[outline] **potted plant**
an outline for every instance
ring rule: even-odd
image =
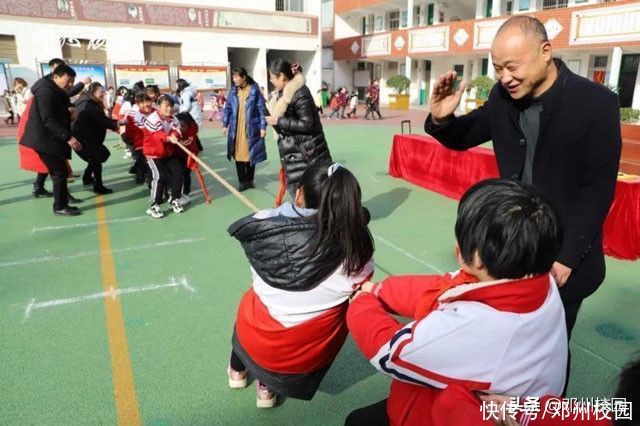
[[[386,83],[387,87],[394,89],[395,93],[389,95],[389,107],[392,109],[408,109],[409,105],[409,96],[407,93],[411,83],[410,79],[403,75],[395,75],[388,79]]]
[[[495,84],[495,81],[488,77],[489,76],[481,75],[471,81],[468,87],[469,90],[476,88],[476,102],[480,105],[484,103],[488,98],[490,92],[492,88]]]
[[[638,110],[630,108],[620,108],[620,118],[622,122],[627,123],[638,123],[640,120],[640,110]]]

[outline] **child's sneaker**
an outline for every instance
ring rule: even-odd
[[[189,203],[190,203],[190,199],[189,195],[185,194],[184,194],[178,199],[181,205],[183,206]]]
[[[169,203],[174,213],[181,213],[185,210],[184,209],[180,202],[180,199],[170,199]]]
[[[157,219],[158,218],[162,218],[164,215],[159,205],[155,204],[154,204],[148,209],[147,209],[146,213],[152,217]]]
[[[228,366],[227,370],[228,380],[228,384],[230,388],[234,389],[245,388],[247,385],[247,374],[246,370],[244,371],[237,371]]]
[[[257,384],[257,397],[256,404],[258,408],[272,408],[276,405],[277,399],[277,395],[272,391],[265,385],[258,381]]]

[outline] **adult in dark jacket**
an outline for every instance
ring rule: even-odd
[[[70,113],[74,113],[74,109],[70,99],[71,98],[81,93],[85,86],[91,82],[91,78],[87,77],[84,81],[77,82],[73,86],[66,89],[65,91],[68,97],[68,106]],[[44,186],[48,173],[38,173],[36,180],[33,186],[33,195],[37,198],[43,196],[51,196],[52,194],[45,189]],[[47,78],[51,78],[53,72],[58,65],[66,65],[65,61],[59,58],[53,58],[48,63],[51,73],[46,76]],[[74,198],[69,194],[68,195],[69,199],[76,202],[81,201]]]
[[[258,85],[247,73],[246,69],[240,67],[232,69],[232,77],[234,84],[229,93],[223,112],[223,124],[227,137],[227,159],[235,159],[239,185],[239,190],[243,191],[249,188],[254,188],[254,181],[255,165],[267,159],[265,144],[266,127],[265,112],[265,103]]]
[[[86,77],[83,81],[79,81],[72,86],[65,90],[69,98],[71,98],[81,93],[86,85],[91,83],[91,77]],[[52,58],[48,63],[52,74],[57,66],[62,65],[67,65],[65,61],[59,58]],[[70,107],[72,102],[69,102]],[[47,75],[50,76],[51,74]]]
[[[54,193],[54,213],[61,215],[77,215],[81,213],[75,208],[67,206],[69,201],[67,186],[68,168],[65,160],[71,158],[71,148],[78,151],[83,148],[79,141],[71,135],[70,117],[68,106],[69,99],[65,90],[72,86],[76,74],[74,70],[66,65],[58,65],[50,77],[44,77],[36,82],[32,88],[34,99],[25,128],[25,132],[20,143],[35,150],[47,168],[52,178]]]
[[[582,301],[596,290],[606,276],[602,240],[602,227],[614,195],[621,148],[618,97],[605,87],[574,74],[559,60],[555,59],[543,25],[535,18],[520,15],[505,22],[498,32],[492,46],[492,59],[499,83],[494,86],[485,105],[464,116],[454,117],[453,113],[460,100],[465,85],[454,91],[455,73],[451,72],[441,76],[435,85],[431,101],[431,112],[425,123],[425,131],[451,149],[464,150],[492,139],[501,177],[517,180],[533,185],[546,194],[553,203],[561,218],[564,230],[562,249],[551,271],[558,284],[565,308],[567,328],[570,337]]]
[[[292,68],[291,64],[282,59],[275,59],[269,66],[270,81],[278,93],[269,103],[270,116],[266,118],[267,124],[272,125],[278,134],[278,147],[288,192],[293,197],[298,186],[300,178],[309,165],[319,161],[332,162],[330,152],[323,131],[321,121],[316,109],[315,102],[300,68],[296,66]]]
[[[114,191],[104,186],[102,178],[102,164],[108,159],[110,152],[104,144],[107,129],[118,131],[118,122],[106,116],[104,110],[104,104],[105,88],[98,82],[94,82],[89,85],[87,93],[76,102],[76,119],[72,124],[72,134],[83,144],[83,149],[77,154],[88,163],[82,178],[84,185],[93,185],[93,191],[97,194],[109,194]]]

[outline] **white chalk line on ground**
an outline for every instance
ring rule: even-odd
[[[435,266],[429,263],[424,261],[403,249],[397,246],[391,242],[380,236],[374,235],[374,239],[381,242],[387,246],[409,258],[423,265],[440,274],[444,274],[444,272]]]
[[[37,263],[56,261],[72,259],[86,256],[99,255],[101,251],[97,250],[91,250],[89,251],[79,252],[71,255],[61,256],[46,256],[35,258],[22,259],[6,262],[0,262],[0,268],[6,267],[27,265]],[[194,243],[204,241],[204,238],[192,238],[190,239],[186,239],[171,241],[165,241],[156,243],[111,250],[110,253],[116,253],[141,250],[174,245]]]
[[[142,220],[148,218],[148,216],[138,216],[126,218],[114,219],[103,221],[93,222],[79,223],[75,224],[54,226],[40,227],[34,227],[31,232],[32,233],[55,230],[69,229],[73,228],[92,227],[103,224],[124,223]]]
[[[182,288],[191,292],[195,292],[195,289],[189,283],[186,277],[183,275],[177,278],[172,276],[169,283],[165,284],[154,284],[123,288],[115,288],[111,287],[109,291],[105,291],[88,295],[74,297],[68,298],[51,300],[37,303],[34,297],[25,308],[24,313],[24,321],[26,321],[34,310],[54,307],[63,305],[80,303],[93,300],[103,299],[109,297],[113,299],[120,295],[170,288]]]

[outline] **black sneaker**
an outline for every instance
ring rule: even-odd
[[[68,202],[71,203],[76,204],[81,203],[84,201],[81,199],[79,199],[75,197],[70,194],[68,194]]]
[[[58,210],[53,209],[55,215],[69,216],[77,216],[81,214],[80,210],[69,208],[70,207],[65,207],[65,208]]]
[[[89,186],[94,184],[95,182],[94,178],[90,176],[86,177],[83,177],[82,181],[84,186]]]
[[[103,195],[108,194],[112,194],[113,192],[113,190],[104,186],[94,186],[93,188],[93,192],[97,194]]]
[[[53,195],[54,194],[48,191],[43,187],[39,188],[34,187],[32,193],[35,198],[46,197],[52,197]]]

